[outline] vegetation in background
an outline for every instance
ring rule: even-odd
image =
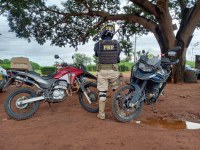
[[[192,67],[193,68],[195,68],[195,62],[193,61],[188,61],[187,59],[186,64]]]
[[[40,67],[41,73],[43,75],[48,75],[54,73],[56,71],[56,67],[50,66],[46,66],[44,67]]]
[[[92,58],[89,57],[84,54],[77,53],[74,57],[75,57],[75,63],[77,63],[77,64],[81,62],[84,64],[85,64],[87,71],[92,72],[96,72],[96,64],[91,64]],[[40,66],[38,63],[34,62],[31,61],[31,63],[33,70],[40,74],[45,75],[51,74],[55,72],[56,71],[56,67],[54,66]],[[122,59],[120,63],[119,64],[119,71],[122,72],[131,71],[132,67],[133,67],[134,63],[130,61],[131,59],[131,58],[127,56],[126,58]],[[0,58],[0,66],[1,66],[6,69],[10,69],[11,67],[11,61],[8,59],[1,60]],[[194,68],[195,68],[195,62],[193,61],[188,61],[187,59],[186,64],[188,65]],[[95,56],[93,59],[94,62],[97,62],[97,60]],[[148,54],[151,55],[153,54]],[[139,54],[138,55],[139,57]]]
[[[0,59],[0,66],[1,66],[5,69],[10,69],[11,67],[11,61],[8,59],[2,59],[4,60]]]
[[[77,65],[83,63],[81,64],[87,65],[91,64],[92,60],[93,59],[89,57],[85,54],[77,53],[75,54],[74,55],[74,63],[77,64]]]
[[[96,65],[92,64],[94,65],[88,65],[86,66],[86,70],[90,72],[96,72]]]
[[[33,70],[40,70],[40,65],[38,63],[30,61],[31,65]]]
[[[9,59],[2,59],[4,60],[0,59],[0,64],[3,68],[8,69],[12,68],[11,67],[11,60]],[[31,65],[33,70],[40,70],[40,65],[38,63],[30,61]]]
[[[131,62],[123,62],[119,63],[119,71],[122,72],[130,71],[133,65],[133,63]],[[96,72],[96,65],[87,65],[86,68],[87,71],[92,72]]]

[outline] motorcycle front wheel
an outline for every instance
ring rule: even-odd
[[[8,89],[3,89],[7,81],[6,79],[2,79],[4,80],[0,80],[0,93],[6,92],[7,90]]]
[[[27,119],[31,117],[35,114],[39,107],[40,103],[39,101],[33,102],[31,103],[18,105],[18,103],[17,102],[30,98],[36,97],[37,96],[35,92],[35,91],[32,90],[28,88],[20,88],[16,90],[7,97],[5,102],[4,104],[5,110],[8,116],[14,119],[19,120],[23,120]]]
[[[79,94],[78,92],[79,97],[79,101],[81,105],[86,111],[90,112],[95,113],[99,111],[98,99],[98,95],[97,84],[92,82],[88,82],[90,83],[85,84],[84,88],[85,88],[87,94],[90,99],[90,100],[92,103],[90,104],[87,99],[85,95],[82,90],[79,90]]]
[[[133,87],[129,85],[127,85],[123,87],[114,95],[114,97],[112,105],[112,112],[114,116],[118,121],[123,122],[128,122],[134,119],[139,116],[143,107],[144,103],[143,101],[138,104],[137,107],[129,107],[129,104],[131,99],[135,93],[135,91]]]

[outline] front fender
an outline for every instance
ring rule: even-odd
[[[5,79],[4,79],[2,80],[0,80],[0,90],[3,90],[4,85],[5,87],[6,81]]]
[[[79,87],[78,94],[80,92],[84,92],[85,90],[85,86],[89,85],[90,84],[97,84],[93,82],[86,82],[82,84],[80,84],[80,89]]]
[[[97,77],[92,74],[88,72],[87,71],[84,75],[84,77],[91,79],[97,80]]]
[[[134,83],[128,83],[128,85],[129,85],[135,89],[135,92],[131,100],[131,103],[135,103],[139,100],[142,95],[142,92],[140,87],[138,87],[140,86]]]

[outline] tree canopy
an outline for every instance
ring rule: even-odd
[[[161,43],[168,39],[163,39],[157,34],[162,34],[162,32],[173,31],[172,19],[177,19],[180,23],[180,27],[185,25],[189,21],[194,24],[193,30],[199,25],[200,17],[200,0],[180,0],[176,1],[172,0],[128,0],[122,5],[122,1],[118,0],[67,0],[62,3],[62,9],[55,5],[51,6],[47,6],[47,1],[39,0],[1,0],[0,4],[1,12],[5,14],[8,18],[10,28],[19,37],[27,38],[29,41],[33,36],[38,43],[42,44],[46,42],[46,40],[50,40],[52,44],[59,46],[64,46],[68,44],[75,47],[79,44],[83,44],[88,41],[89,38],[97,33],[104,22],[111,21],[116,21],[120,27],[119,32],[122,38],[130,39],[128,38],[137,32],[143,34],[149,31],[153,32],[158,41]],[[171,37],[175,35],[167,35]]]
[[[53,45],[64,46],[67,44],[76,48],[80,44],[85,44],[88,40],[99,32],[102,24],[109,21],[116,22],[119,26],[118,34],[120,39],[123,41],[129,41],[131,36],[135,34],[147,34],[148,32],[152,32],[157,40],[161,50],[163,52],[177,45],[181,46],[182,48],[181,60],[179,64],[182,70],[185,63],[185,56],[187,48],[191,41],[194,30],[200,26],[200,0],[128,0],[124,1],[116,0],[66,0],[62,2],[62,8],[55,5],[49,6],[45,0],[0,0],[0,13],[6,15],[8,19],[11,31],[15,32],[17,36],[28,39],[29,41],[34,37],[38,43],[43,44],[49,39]],[[129,49],[125,52],[128,53],[131,48],[129,43],[123,42],[124,48]],[[172,20],[177,20],[178,22],[176,35],[174,31],[176,27]]]

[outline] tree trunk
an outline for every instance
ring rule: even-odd
[[[189,45],[192,39],[194,31],[200,19],[200,1],[198,1],[194,7],[188,8],[184,8],[183,12],[182,13],[182,17],[183,19],[181,21],[180,27],[177,33],[176,37],[177,41],[176,45],[178,45],[182,47],[182,52],[179,58],[179,62],[176,66],[175,76],[174,78],[176,83],[184,82],[184,76],[186,60],[186,52]]]
[[[184,49],[180,55],[179,58],[179,63],[173,67],[173,77],[171,78],[174,78],[174,83],[183,83],[184,81],[185,66],[186,62],[186,50],[187,50],[185,47]]]

